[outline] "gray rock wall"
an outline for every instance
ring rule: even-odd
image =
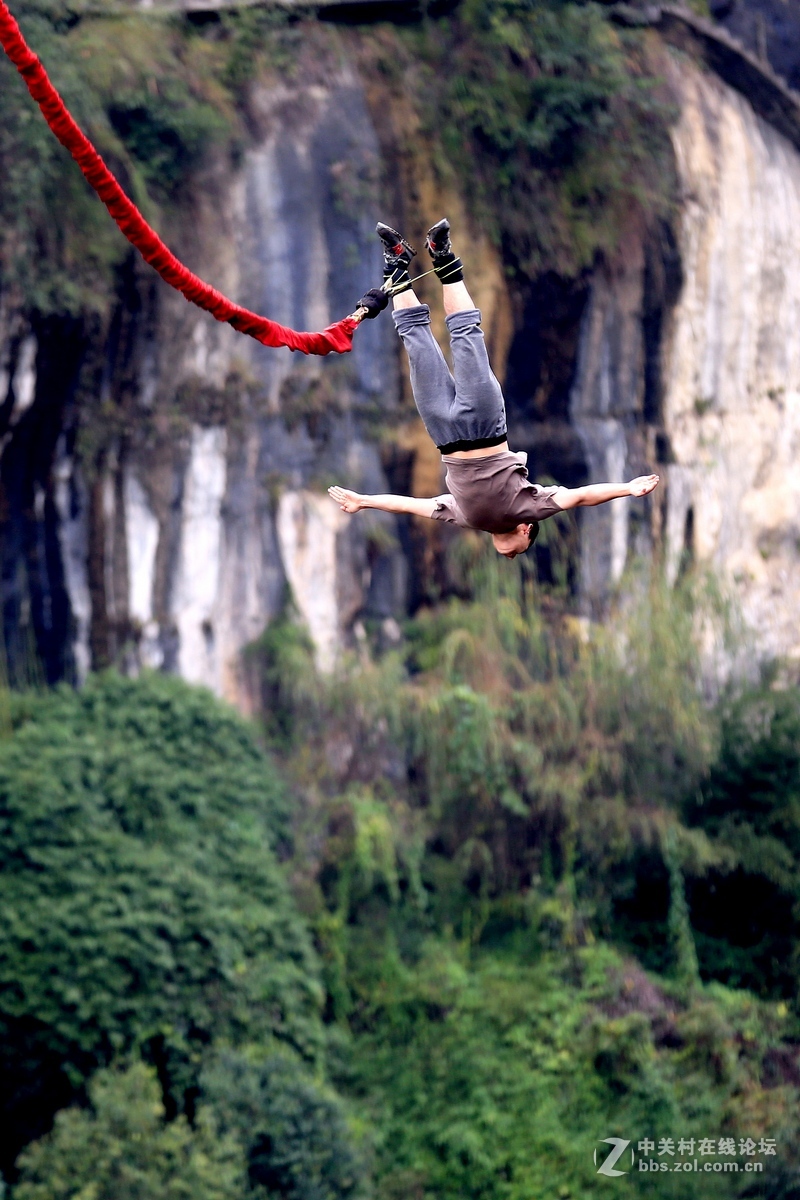
[[[377,512],[358,522],[346,521],[323,492],[337,478],[368,491],[386,490],[377,437],[382,421],[392,421],[400,393],[393,331],[387,321],[368,323],[359,330],[351,356],[323,360],[262,347],[207,317],[134,264],[135,282],[94,353],[103,361],[95,387],[121,426],[88,470],[84,439],[94,417],[78,416],[43,370],[42,337],[7,313],[0,389],[8,410],[2,462],[6,506],[3,593],[11,676],[82,677],[89,668],[111,661],[171,669],[246,706],[238,654],[284,606],[288,587],[316,642],[320,664],[329,667],[358,620],[370,617],[394,630],[405,605],[404,559],[393,542],[393,522]],[[380,280],[380,258],[374,231],[376,183],[380,168],[376,140],[357,78],[341,63],[298,86],[256,89],[249,116],[254,142],[235,172],[218,163],[201,189],[193,229],[174,231],[194,269],[249,306],[295,328],[321,328],[353,309],[360,293]],[[120,327],[126,328],[126,353],[119,353]]]
[[[654,463],[665,481],[642,522],[643,506],[621,502],[587,514],[582,527],[582,590],[588,611],[597,612],[633,550],[660,543],[668,578],[675,579],[685,554],[711,566],[733,584],[762,654],[800,654],[795,617],[800,599],[800,487],[797,476],[800,381],[800,155],[794,146],[756,114],[742,95],[678,54],[672,60],[673,83],[682,103],[673,138],[682,196],[677,233],[680,283],[673,303],[664,308],[655,382],[647,390],[649,257],[655,248],[634,238],[617,271],[597,271],[583,319],[575,380],[570,403],[571,419],[583,442],[591,478],[621,478]]]

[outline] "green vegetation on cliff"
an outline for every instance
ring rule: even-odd
[[[699,638],[719,652],[733,635],[725,606],[709,583],[687,579],[677,593],[632,579],[630,600],[605,629],[588,632],[562,612],[556,595],[537,599],[523,574],[514,581],[479,554],[469,567],[476,595],[422,615],[408,625],[403,649],[372,664],[354,663],[329,683],[315,676],[306,639],[287,620],[268,630],[260,646],[268,728],[300,802],[296,821],[295,888],[316,932],[335,1030],[330,1070],[375,1130],[375,1167],[381,1196],[398,1197],[561,1197],[585,1195],[600,1185],[590,1165],[596,1140],[609,1135],[628,1139],[777,1138],[782,1158],[764,1191],[705,1177],[703,1195],[790,1195],[796,1131],[799,929],[795,821],[798,690],[760,687],[712,704],[703,699]],[[677,1174],[636,1180],[645,1195],[696,1196],[696,1182]],[[739,918],[760,888],[779,902],[771,925],[764,904],[743,923]],[[747,962],[752,993],[725,990]],[[769,938],[784,938],[781,957],[768,958]],[[694,934],[704,922],[714,923],[715,941]],[[728,880],[748,889],[734,906]],[[756,807],[761,841],[747,825]],[[715,813],[727,804],[724,828]]]
[[[472,200],[474,218],[502,244],[508,263],[527,275],[548,268],[572,275],[591,263],[596,252],[615,253],[625,225],[636,213],[646,221],[669,212],[673,176],[667,131],[674,110],[663,84],[660,51],[644,34],[616,29],[603,6],[562,0],[469,0],[449,16],[408,29],[367,27],[348,33],[312,21],[295,23],[277,13],[246,11],[198,26],[185,19],[138,15],[79,16],[65,0],[50,4],[27,0],[14,7],[24,31],[77,118],[136,201],[179,250],[196,201],[192,188],[208,186],[207,166],[214,160],[233,166],[248,142],[248,95],[253,79],[302,79],[338,61],[355,38],[361,63],[371,63],[387,88],[415,105],[439,167]],[[65,152],[56,142],[6,59],[0,60],[0,85],[6,118],[0,136],[2,239],[0,243],[0,280],[16,303],[40,315],[107,316],[129,249]]]
[[[380,1196],[398,1200],[411,1196],[443,1200],[561,1198],[604,1194],[609,1183],[596,1175],[592,1157],[601,1140],[612,1135],[632,1142],[695,1139],[731,1135],[776,1138],[784,1164],[796,1140],[796,1088],[785,1086],[766,1092],[760,1080],[763,1062],[778,1047],[786,1022],[762,1009],[750,996],[713,987],[688,1001],[603,945],[548,951],[534,916],[527,931],[470,952],[433,938],[411,964],[387,947],[380,972],[373,967],[369,1001],[355,1022],[353,1048],[339,1072],[340,1085],[359,1102],[376,1131],[376,1171]],[[733,1196],[730,1180],[705,1176],[701,1194],[691,1174],[645,1180],[637,1172],[626,1182],[640,1194],[670,1197]]]
[[[734,986],[751,988],[760,994],[796,1000],[800,991],[800,723],[800,695],[797,690],[766,686],[748,690],[726,703],[721,712],[721,750],[701,788],[688,796],[684,815],[694,828],[702,829],[718,846],[725,847],[728,859],[724,870],[714,869],[706,876],[692,881],[690,897],[695,920],[698,951],[704,971]]]
[[[678,109],[663,81],[664,49],[640,32],[624,31],[614,25],[602,5],[561,0],[466,0],[452,15],[427,24],[421,32],[408,35],[414,61],[409,67],[423,101],[424,125],[434,144],[440,146],[443,168],[471,198],[479,224],[493,234],[510,266],[532,278],[545,269],[570,277],[591,264],[598,251],[614,258],[631,223],[669,215],[673,195],[674,177],[668,127]]]

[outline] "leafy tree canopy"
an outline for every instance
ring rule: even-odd
[[[266,1200],[277,1195],[290,1200],[355,1200],[364,1193],[365,1164],[355,1151],[342,1100],[311,1077],[301,1063],[285,1052],[264,1055],[253,1050],[249,1053],[224,1051],[207,1068],[201,1080],[203,1099],[210,1102],[224,1130],[233,1132],[246,1149],[249,1185],[254,1200]]]
[[[184,1115],[166,1125],[160,1087],[153,1069],[139,1063],[124,1071],[110,1069],[98,1071],[90,1086],[92,1110],[70,1107],[57,1115],[53,1132],[28,1148],[20,1160],[21,1180],[14,1192],[16,1200],[239,1200],[244,1190],[244,1158],[238,1142],[231,1136],[221,1136],[210,1109],[200,1109],[192,1128]]]
[[[0,932],[0,1029],[4,1156],[8,1166],[21,1146],[46,1128],[54,1111],[68,1102],[92,1070],[133,1046],[141,1046],[157,1064],[174,1109],[182,1107],[185,1090],[193,1085],[200,1049],[218,1037],[233,1042],[278,1038],[313,1060],[320,1045],[318,974],[307,931],[293,904],[274,850],[285,827],[285,801],[272,768],[244,723],[205,692],[154,674],[132,682],[110,674],[93,678],[79,695],[67,689],[14,699],[11,734],[0,742],[0,894],[4,918]]]

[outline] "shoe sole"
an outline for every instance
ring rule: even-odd
[[[441,222],[438,222],[427,231],[425,242],[425,247],[429,254],[432,258],[440,254],[449,253],[445,248],[437,250],[434,244],[431,236],[434,231],[437,230]],[[450,243],[450,227],[449,221],[445,231],[440,231],[445,233],[447,242]]]

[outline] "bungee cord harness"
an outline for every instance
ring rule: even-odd
[[[352,349],[353,334],[366,310],[362,309],[319,332],[298,332],[236,304],[197,276],[176,258],[128,197],[97,151],[75,122],[40,61],[27,44],[17,22],[4,1],[0,0],[0,44],[24,80],[53,134],[69,152],[123,234],[167,283],[184,295],[187,300],[211,314],[216,320],[229,323],[235,329],[270,347],[282,346],[308,354],[346,353]]]

